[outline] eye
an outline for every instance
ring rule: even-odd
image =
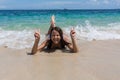
[[[54,36],[56,35],[51,35]]]

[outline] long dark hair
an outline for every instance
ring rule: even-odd
[[[55,30],[59,32],[61,38],[60,42],[61,48],[65,48],[65,42],[63,38],[63,32],[61,28],[56,26],[57,27],[52,28],[50,32],[50,41],[49,39],[47,49],[51,49],[52,43],[53,43],[51,39],[53,29],[54,30]]]

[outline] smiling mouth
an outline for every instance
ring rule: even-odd
[[[54,40],[55,43],[59,43],[59,40]]]
[[[58,41],[53,41],[56,42],[58,43]]]

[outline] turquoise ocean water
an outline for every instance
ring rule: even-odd
[[[76,35],[79,40],[86,40],[91,41],[95,39],[96,40],[103,40],[116,39],[120,39],[120,10],[115,9],[117,10],[0,10],[0,45],[7,46],[11,48],[27,48],[32,47],[34,39],[34,37],[33,35],[35,30],[41,29],[41,41],[43,41],[45,37],[45,35],[44,35],[47,31],[50,25],[50,17],[54,14],[56,18],[56,25],[62,28],[65,33],[69,36],[69,34],[70,30],[73,26],[76,31]]]

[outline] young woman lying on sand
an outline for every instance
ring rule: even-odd
[[[34,33],[35,41],[32,49],[31,54],[35,54],[37,51],[41,51],[46,47],[48,50],[53,49],[65,49],[63,48],[67,47],[71,50],[70,51],[75,53],[78,52],[78,49],[75,36],[75,31],[72,29],[70,32],[70,34],[72,42],[71,44],[66,36],[63,36],[63,32],[60,27],[55,26],[55,22],[54,18],[56,17],[52,16],[51,19],[51,25],[48,31],[47,36],[49,36],[49,39],[46,39],[39,47],[38,44],[40,40],[40,32],[36,32]]]

